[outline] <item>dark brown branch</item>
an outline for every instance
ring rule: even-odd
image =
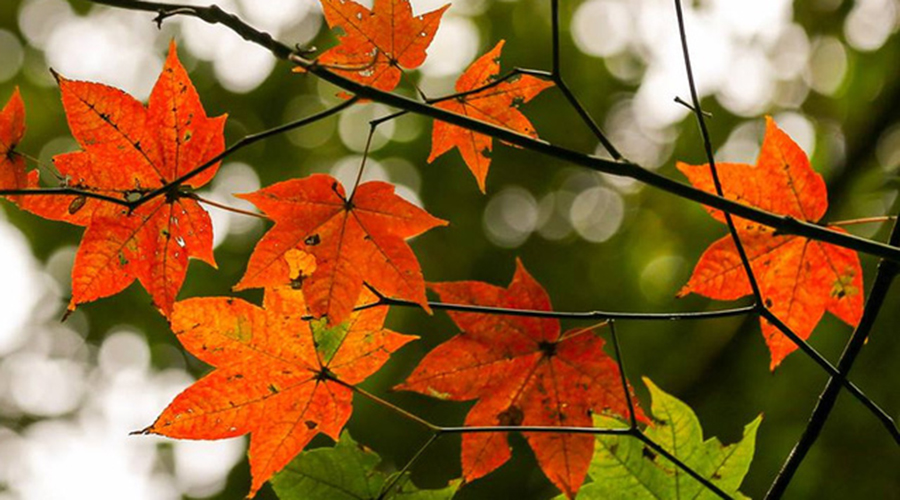
[[[761,315],[772,324],[826,371],[836,381],[838,387],[843,386],[879,419],[900,445],[900,433],[891,417],[866,396],[853,384],[839,373],[829,362],[763,305],[764,301],[749,259],[730,214],[725,213],[725,220],[751,287],[752,292]],[[719,196],[723,196],[723,190],[718,174],[709,134],[694,79],[682,9],[681,0],[675,0],[676,15],[692,103],[691,107],[697,119],[716,192]]]
[[[434,104],[479,93],[494,87],[515,77],[526,75],[536,76],[538,77],[552,79],[553,75],[545,71],[522,68],[514,68],[514,69],[488,83],[467,91],[459,92],[439,97],[426,99],[425,102],[429,104]],[[370,125],[377,126],[383,123],[400,117],[410,113],[407,111],[398,111],[385,116],[374,119],[370,121]]]
[[[723,190],[716,165],[710,137],[696,87],[689,51],[681,0],[675,0],[675,6],[678,26],[684,61],[692,103],[691,107],[696,117],[701,134],[704,148],[716,193],[720,197],[724,196]],[[764,303],[760,289],[749,259],[740,238],[731,215],[732,214],[724,213],[726,224],[739,256],[741,263],[749,282],[756,303],[760,305]]]
[[[395,94],[368,87],[331,71],[304,57],[280,42],[274,41],[270,35],[255,29],[217,7],[192,7],[134,0],[87,0],[128,9],[182,14],[197,17],[211,23],[222,23],[249,41],[267,48],[277,57],[288,60],[318,77],[360,97],[457,125],[551,157],[593,170],[634,179],[679,197],[718,209],[772,228],[781,234],[793,234],[900,262],[900,248],[848,234],[836,232],[817,224],[761,210],[726,199],[663,176],[627,161],[612,161],[560,147],[519,133]]]
[[[131,204],[123,198],[119,198],[100,193],[93,191],[76,188],[66,187],[60,187],[56,188],[34,188],[12,189],[4,189],[0,190],[0,196],[56,196],[67,195],[80,196],[104,201],[128,207]]]
[[[189,171],[172,181],[160,187],[145,193],[134,200],[126,200],[87,190],[67,187],[31,189],[14,189],[0,190],[0,196],[24,195],[25,196],[72,195],[101,200],[120,205],[133,210],[157,197],[162,196],[172,191],[241,149],[260,141],[285,132],[311,124],[344,110],[358,102],[358,98],[354,97],[340,104],[313,115],[254,134],[248,135],[239,140],[211,159]]]
[[[608,139],[599,126],[583,106],[568,86],[562,75],[561,68],[560,41],[559,0],[551,0],[552,35],[552,55],[553,81],[574,110],[614,160],[620,161],[624,159],[621,154]]]
[[[812,413],[807,426],[773,482],[766,496],[767,499],[778,499],[783,496],[796,472],[823,429],[836,402],[844,381],[867,339],[884,303],[885,299],[895,277],[900,269],[896,263],[890,261],[882,260],[879,265],[876,277],[859,324],[852,335],[838,363],[838,372],[829,379]],[[900,224],[895,223],[889,240],[892,245],[900,244]],[[895,427],[893,425],[895,441],[899,438]]]
[[[332,115],[340,112],[356,103],[359,99],[355,97],[335,106],[310,116],[261,132],[245,136],[208,161],[161,187],[144,195],[134,202],[127,205],[133,209],[159,196],[163,195],[174,187],[182,185],[237,151],[252,144],[279,134],[314,123]]]
[[[753,314],[758,310],[755,305],[715,311],[657,313],[642,313],[595,311],[573,312],[519,309],[428,301],[429,307],[436,310],[448,310],[452,311],[501,315],[578,320],[633,320],[656,321],[691,320],[702,320]],[[405,300],[381,296],[376,290],[370,288],[380,299],[376,302],[358,307],[354,310],[359,310],[379,306],[421,307],[418,303]]]

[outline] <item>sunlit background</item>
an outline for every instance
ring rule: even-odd
[[[84,306],[61,324],[80,230],[33,218],[4,202],[0,228],[0,499],[113,499],[242,498],[248,486],[244,439],[209,442],[174,441],[128,434],[150,424],[170,399],[209,369],[183,353],[143,291],[134,285],[126,294]],[[721,307],[699,298],[673,300],[704,246],[725,232],[697,207],[626,179],[592,173],[498,144],[484,197],[454,151],[428,166],[429,120],[409,115],[378,127],[364,179],[389,180],[403,197],[452,222],[450,229],[433,231],[414,242],[428,280],[478,279],[506,285],[516,256],[544,283],[558,308],[663,311]],[[833,219],[886,214],[895,203],[900,151],[900,49],[898,0],[696,0],[685,5],[695,76],[709,111],[718,160],[752,162],[759,148],[764,114],[770,114],[799,143],[830,183]],[[158,30],[150,14],[95,7],[81,0],[4,0],[0,6],[0,104],[19,86],[26,102],[28,134],[21,148],[52,185],[48,164],[54,155],[77,148],[66,128],[50,67],[68,78],[107,82],[145,101],[161,68],[169,41],[174,38],[210,115],[228,113],[227,141],[319,111],[340,101],[333,86],[292,73],[266,51],[222,28],[191,19],[170,19]],[[625,157],[677,179],[673,161],[703,162],[702,148],[688,109],[672,100],[689,97],[671,0],[562,0],[563,75]],[[766,413],[756,461],[743,491],[759,497],[804,425],[825,375],[796,353],[773,376],[754,320],[731,319],[704,324],[626,324],[622,328],[631,377],[646,375],[696,408],[707,430],[729,441],[759,412]],[[479,55],[505,38],[504,67],[550,68],[549,1],[456,0],[448,11],[414,81],[430,97],[452,92],[456,77]],[[370,103],[255,146],[227,161],[203,196],[248,211],[254,207],[231,196],[291,177],[324,171],[351,185],[361,161],[370,120],[388,114],[391,109]],[[847,398],[795,482],[798,497],[896,496],[898,452],[868,414]],[[193,263],[180,297],[228,294],[265,226],[260,220],[212,208],[219,271]],[[334,44],[315,0],[221,0],[215,3],[288,44],[323,49]],[[897,299],[891,299],[886,317],[860,361],[856,379],[896,417],[899,409],[896,331]],[[368,403],[359,400],[350,431],[385,456],[389,467],[401,465],[415,452],[424,434]],[[464,489],[460,498],[550,498],[554,493],[517,437],[515,460],[499,472]],[[406,348],[369,385],[378,392],[399,382],[428,349],[454,333],[448,320],[406,310],[391,313],[393,328],[425,337],[417,346]],[[542,137],[579,150],[609,156],[552,89],[525,107]],[[417,482],[437,487],[458,473],[458,443],[440,442],[413,472]],[[467,407],[398,394],[391,399],[444,424],[459,424]],[[835,361],[849,329],[830,317],[817,331],[813,344]],[[854,227],[856,235],[884,238],[883,224]],[[445,0],[412,0],[417,14],[442,6]],[[865,257],[866,277],[871,278],[875,261]]]

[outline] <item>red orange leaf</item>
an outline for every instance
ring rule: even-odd
[[[394,351],[415,338],[382,329],[387,307],[376,307],[353,313],[346,322],[328,329],[324,320],[304,321],[306,310],[301,292],[287,287],[267,290],[262,308],[238,299],[221,297],[189,299],[175,303],[171,326],[185,349],[216,369],[182,392],[144,432],[186,439],[221,439],[251,433],[249,455],[252,478],[250,497],[275,473],[282,469],[319,432],[336,440],[352,412],[352,393],[349,388],[334,381],[333,376],[348,384],[359,383],[380,368]],[[376,300],[370,295],[363,300]]]
[[[861,266],[856,252],[829,244],[793,235],[775,235],[771,229],[748,220],[735,218],[739,235],[747,253],[766,306],[802,339],[808,338],[827,309],[853,327],[859,322],[863,307],[863,287]],[[718,171],[725,197],[751,206],[817,223],[827,211],[827,193],[824,181],[811,167],[805,153],[768,117],[766,133],[756,165],[733,163],[718,164]],[[730,300],[750,294],[751,289],[732,238],[727,236],[712,244],[700,259],[687,285],[679,293],[679,297],[693,292],[715,299]],[[796,345],[765,319],[761,319],[761,328],[771,353],[770,368],[774,370],[788,354],[797,349]],[[708,165],[693,166],[679,163],[678,167],[696,187],[712,193],[715,189]],[[724,215],[719,211],[707,208],[717,220],[724,221]]]
[[[351,199],[347,198],[343,187],[333,176],[315,174],[303,179],[295,179],[276,184],[256,192],[239,196],[253,203],[275,221],[275,225],[259,242],[250,258],[245,275],[235,288],[269,287],[282,284],[288,265],[285,255],[290,249],[298,249],[313,255],[316,261],[316,270],[302,279],[302,288],[311,311],[316,317],[327,316],[330,324],[339,324],[349,315],[366,283],[385,295],[415,301],[428,310],[421,270],[414,254],[404,240],[446,223],[397,196],[392,185],[382,182],[369,182],[359,185]]]
[[[224,116],[208,119],[196,92],[178,58],[173,41],[163,70],[154,87],[147,107],[120,90],[97,83],[74,81],[57,76],[70,129],[83,150],[54,157],[55,168],[68,180],[68,186],[123,199],[161,187],[206,162],[224,149]],[[209,216],[196,202],[174,191],[169,195],[156,198],[132,211],[112,203],[72,196],[28,196],[20,202],[23,208],[41,216],[88,227],[76,256],[72,277],[72,298],[68,308],[117,293],[137,279],[149,292],[156,306],[168,317],[185,277],[189,257],[195,257],[215,266],[212,248],[212,228]],[[192,188],[202,186],[213,177],[218,164],[185,183]],[[29,177],[29,186],[37,187],[39,174],[34,170]]]
[[[17,87],[0,113],[0,189],[20,189],[26,187],[27,182],[25,161],[24,157],[15,151],[16,147],[23,138],[25,130],[25,112],[24,103]],[[9,198],[16,202],[20,197],[14,196]]]
[[[537,134],[531,123],[517,108],[527,102],[554,83],[524,74],[481,91],[437,103],[438,107],[537,138]],[[428,159],[429,163],[454,147],[458,148],[466,164],[475,177],[482,192],[485,192],[485,180],[490,164],[493,139],[489,136],[440,121],[435,121],[432,138],[432,149]],[[501,40],[493,49],[476,60],[456,82],[456,92],[463,93],[477,89],[494,81],[500,72],[499,60],[504,41]]]
[[[448,312],[462,332],[429,353],[399,389],[411,390],[434,397],[458,401],[479,399],[464,421],[467,426],[525,425],[532,426],[592,426],[591,413],[605,411],[624,416],[628,414],[626,396],[623,392],[616,363],[602,351],[603,340],[590,329],[561,332],[558,320],[455,312]],[[525,432],[526,437],[547,477],[569,497],[573,497],[584,480],[593,453],[594,437],[585,434]],[[510,286],[506,289],[479,282],[434,283],[428,285],[447,302],[525,309],[551,310],[550,298],[517,260],[517,270]],[[462,441],[462,465],[464,478],[469,481],[488,474],[509,459],[511,451],[502,433],[466,433]]]
[[[439,25],[442,15],[449,5],[419,16],[414,16],[409,0],[375,0],[372,11],[352,0],[321,0],[326,21],[331,28],[338,31],[339,45],[324,52],[317,60],[321,64],[332,66],[334,70],[357,82],[385,91],[392,91],[399,83],[403,68],[415,69],[425,61],[427,48],[430,44]]]

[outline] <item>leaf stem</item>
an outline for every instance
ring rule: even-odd
[[[270,220],[266,216],[262,214],[241,209],[222,204],[212,200],[202,197],[196,193],[192,193],[186,196],[201,203],[234,213],[265,220]]]
[[[441,432],[442,428],[396,405],[373,394],[355,385],[347,383],[337,378],[326,373],[326,377],[330,380],[338,384],[348,388],[354,392],[361,395],[409,420],[417,423],[429,429],[434,432]]]
[[[383,485],[382,490],[376,500],[381,500],[385,499],[392,488],[402,480],[408,480],[407,473],[411,468],[420,458],[428,448],[440,438],[442,434],[438,432],[434,432],[429,438],[410,459],[399,472],[392,477],[390,481]]]
[[[373,136],[378,125],[376,124],[370,124],[370,126],[366,142],[362,158],[352,190],[347,202],[352,203],[353,198],[361,181],[366,165],[372,141]]]
[[[844,226],[864,224],[875,223],[880,223],[890,221],[896,221],[898,217],[896,216],[875,216],[871,217],[860,218],[840,221],[831,222],[826,225],[831,226]]]

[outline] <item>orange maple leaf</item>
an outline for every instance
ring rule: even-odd
[[[437,107],[518,132],[536,138],[537,134],[530,122],[517,108],[527,102],[554,83],[529,75],[522,75],[480,91],[437,103]],[[490,136],[477,133],[467,129],[436,120],[433,128],[431,153],[428,159],[429,163],[454,147],[458,148],[466,164],[476,179],[481,191],[485,193],[485,179],[490,165],[493,140]],[[456,91],[463,94],[494,82],[500,71],[499,58],[505,41],[501,40],[494,48],[471,64],[456,83]]]
[[[27,183],[25,160],[23,156],[17,153],[15,149],[24,136],[25,128],[25,112],[24,103],[17,87],[0,113],[0,189],[20,189],[26,187]],[[21,196],[10,196],[11,200],[18,201]]]
[[[593,328],[569,331],[562,335],[558,320],[519,316],[492,315],[460,312],[447,312],[463,332],[429,353],[399,389],[414,391],[434,397],[458,401],[479,399],[465,419],[466,426],[592,426],[591,412],[609,411],[627,418],[628,408],[616,363],[602,351],[603,340],[593,332]],[[589,434],[524,432],[546,476],[569,497],[573,497],[584,480],[592,456],[595,438]],[[428,284],[447,302],[521,309],[552,310],[546,293],[517,259],[517,268],[511,284],[506,289],[475,281]],[[462,465],[464,480],[471,481],[489,473],[510,459],[510,449],[503,433],[465,433],[462,439]],[[635,406],[639,419],[647,421],[640,409]]]
[[[325,18],[330,27],[338,31],[339,45],[328,50],[317,58],[317,62],[325,65],[355,81],[385,91],[391,91],[399,84],[402,68],[415,69],[425,61],[427,49],[433,39],[443,14],[450,4],[419,16],[414,16],[409,0],[375,0],[372,11],[352,0],[321,0]]]
[[[185,439],[223,439],[251,433],[249,453],[252,480],[250,494],[251,498],[265,482],[281,469],[320,432],[337,441],[352,412],[352,391],[346,386],[334,381],[335,377],[347,384],[359,383],[379,369],[396,350],[417,337],[398,334],[382,327],[388,307],[374,307],[353,313],[346,322],[328,329],[324,320],[305,321],[306,310],[301,291],[286,287],[266,290],[263,308],[238,299],[221,297],[195,298],[176,302],[172,317],[172,329],[186,350],[216,368],[176,397],[152,425],[141,432]],[[370,303],[376,299],[370,293],[361,298]]]
[[[163,70],[154,87],[147,107],[119,89],[96,83],[69,80],[57,75],[70,130],[84,150],[55,156],[54,164],[69,186],[126,200],[163,186],[211,159],[224,149],[223,129],[226,116],[208,119],[197,94],[177,56],[173,41]],[[69,307],[118,293],[138,279],[167,318],[185,277],[189,257],[194,257],[216,266],[212,249],[212,227],[208,213],[194,200],[183,197],[174,189],[170,194],[153,199],[132,211],[114,203],[76,196],[28,196],[20,203],[21,207],[43,217],[87,227],[76,257],[72,273],[72,297]],[[184,184],[191,188],[201,187],[212,178],[219,165],[213,166]],[[29,186],[38,187],[38,171],[29,174]]]
[[[794,235],[775,235],[773,229],[735,216],[734,221],[767,308],[803,340],[808,338],[826,310],[853,326],[858,325],[863,309],[863,284],[862,271],[857,253],[848,249]],[[733,163],[717,164],[724,196],[741,203],[806,221],[817,222],[823,217],[828,207],[826,186],[821,176],[812,169],[806,155],[792,139],[767,116],[765,136],[756,165]],[[721,300],[732,300],[753,293],[731,236],[726,236],[711,244],[700,259],[689,281],[678,295],[683,296],[691,292]],[[774,370],[797,346],[766,320],[761,318],[761,329],[771,353],[770,369]],[[708,192],[716,193],[708,164],[696,166],[678,163],[677,168],[683,172],[694,186]],[[723,212],[706,207],[715,219],[724,221]]]
[[[347,198],[343,186],[333,177],[323,174],[315,174],[305,178],[281,182],[253,193],[238,196],[253,203],[277,223],[260,241],[249,259],[247,270],[235,290],[281,285],[289,265],[284,255],[291,249],[297,249],[314,255],[317,267],[315,271],[302,277],[302,288],[311,311],[316,317],[327,316],[330,324],[339,324],[349,315],[366,283],[384,295],[414,301],[430,312],[425,294],[425,284],[418,261],[405,240],[448,222],[436,218],[394,194],[394,186],[384,182],[369,182],[359,185],[351,198]]]

